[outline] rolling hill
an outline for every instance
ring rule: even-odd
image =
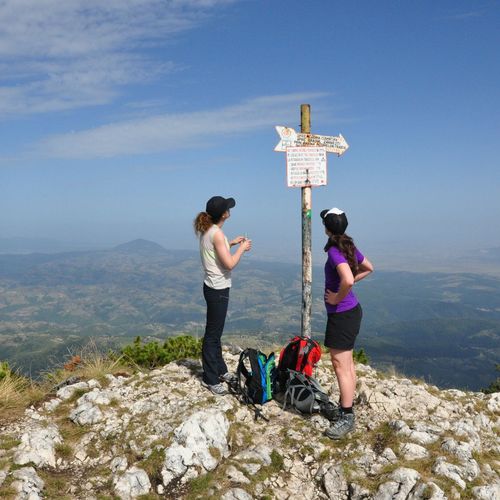
[[[48,254],[0,255],[0,359],[6,359],[27,373],[36,374],[92,339],[104,347],[115,347],[131,341],[136,335],[160,339],[180,332],[203,336],[205,306],[201,290],[202,276],[197,252],[170,251],[153,242],[136,240],[108,250]],[[364,322],[358,345],[366,349],[374,365],[391,366],[404,373],[425,378],[440,386],[479,389],[495,378],[495,364],[500,358],[500,278],[475,274],[386,272],[379,271],[356,287],[364,309]],[[301,279],[299,266],[245,259],[235,271],[225,337],[234,341],[249,336],[263,345],[283,342],[300,330]],[[314,270],[312,328],[314,337],[322,341],[325,318],[322,296],[322,268],[317,266]]]

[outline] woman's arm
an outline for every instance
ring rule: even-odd
[[[372,273],[374,269],[372,264],[367,258],[363,258],[365,259],[359,264],[358,268],[358,272],[354,278],[354,282],[358,282],[363,279],[367,276]]]
[[[226,269],[231,270],[237,265],[243,253],[251,249],[251,240],[242,239],[240,242],[238,247],[234,254],[231,254],[227,248],[223,232],[218,230],[214,235],[213,241],[214,247],[218,257],[222,264]]]
[[[241,243],[242,241],[246,239],[244,236],[239,236],[229,242],[230,247],[232,247],[236,245]]]
[[[354,283],[354,278],[351,269],[347,263],[341,263],[336,266],[337,273],[339,274],[340,280],[339,289],[337,293],[335,293],[327,289],[325,295],[325,301],[332,305],[336,305],[340,303],[347,295],[351,289]]]

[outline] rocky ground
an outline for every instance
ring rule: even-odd
[[[255,419],[254,411],[240,403],[232,396],[215,397],[201,386],[199,361],[181,361],[150,372],[127,376],[117,373],[100,380],[82,380],[62,387],[37,408],[28,408],[23,419],[0,427],[0,497],[21,499],[188,498],[237,500],[256,499],[442,499],[447,498],[500,499],[500,450],[499,439],[500,393],[491,395],[439,389],[421,382],[381,374],[367,366],[359,365],[356,413],[357,430],[342,440],[334,442],[322,435],[329,422],[319,415],[306,417],[282,408],[274,401],[263,406],[262,412],[269,420]],[[331,391],[332,401],[338,400],[333,372],[326,358],[318,366],[316,375],[323,387]],[[226,350],[225,356],[231,369],[236,367],[238,355]]]

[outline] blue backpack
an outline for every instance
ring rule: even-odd
[[[242,397],[243,402],[250,404],[263,404],[271,400],[275,391],[276,379],[276,366],[274,352],[267,356],[263,353],[253,348],[246,348],[240,355],[237,370],[237,391]]]

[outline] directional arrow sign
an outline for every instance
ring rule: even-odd
[[[286,152],[287,147],[306,147],[308,146],[323,147],[329,152],[335,153],[340,156],[347,150],[349,146],[341,134],[338,136],[326,136],[322,135],[298,133],[292,128],[281,126],[276,126],[276,131],[280,137],[280,141],[273,150],[277,152]]]

